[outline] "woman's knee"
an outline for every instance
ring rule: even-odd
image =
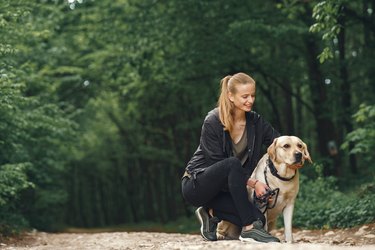
[[[234,172],[244,171],[242,167],[241,163],[239,159],[235,157],[229,157],[217,163],[212,166],[212,170],[213,168],[215,172],[215,174],[221,173],[224,177],[224,175],[227,176]]]
[[[241,162],[238,158],[234,157],[230,157],[225,160],[228,162],[226,162],[229,167],[232,168],[242,168],[242,166]]]
[[[227,164],[230,171],[231,172],[237,172],[243,174],[244,174],[244,167],[243,169],[241,161],[238,158],[234,157],[230,157],[229,159],[228,157],[228,161]]]

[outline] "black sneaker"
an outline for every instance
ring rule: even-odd
[[[216,241],[217,239],[216,232],[217,224],[221,221],[216,217],[212,217],[211,219],[207,212],[203,207],[199,207],[195,212],[196,215],[201,224],[200,233],[201,231],[201,235],[205,240],[212,241]]]
[[[253,228],[247,231],[242,231],[239,237],[241,241],[248,242],[255,242],[253,241],[260,242],[268,243],[271,242],[279,242],[281,241],[277,238],[268,233],[263,227],[263,223],[259,220],[258,220],[253,223]]]

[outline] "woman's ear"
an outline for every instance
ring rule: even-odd
[[[228,99],[232,102],[234,102],[234,98],[232,92],[228,91]]]
[[[267,152],[272,162],[276,162],[276,148],[277,138],[275,138],[272,144],[268,147]]]

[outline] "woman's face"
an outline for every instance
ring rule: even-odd
[[[255,93],[256,87],[255,89],[255,84],[251,83],[247,83],[249,84],[237,84],[237,86],[235,86],[236,90],[236,93],[229,92],[229,98],[232,102],[234,104],[235,108],[246,112],[251,111],[252,108],[255,101]]]

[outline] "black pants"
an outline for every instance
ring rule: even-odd
[[[240,161],[236,157],[231,157],[216,163],[208,167],[202,172],[198,174],[196,179],[185,177],[182,181],[182,193],[185,200],[192,205],[197,207],[201,206],[213,209],[214,213],[219,219],[228,221],[240,227],[252,224],[255,220],[259,219],[265,224],[265,217],[248,199],[248,195],[246,187],[247,179]]]

